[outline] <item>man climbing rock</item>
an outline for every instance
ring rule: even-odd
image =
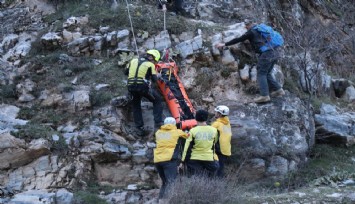
[[[197,126],[191,129],[189,138],[186,141],[182,158],[182,162],[186,162],[188,173],[190,175],[206,175],[210,177],[215,176],[217,170],[219,166],[217,161],[215,159],[215,144],[218,138],[218,133],[216,128],[209,126],[206,122],[208,118],[208,112],[204,110],[197,110],[195,118],[197,122]],[[191,155],[187,154],[191,151]],[[179,167],[182,168],[182,163]]]
[[[154,150],[154,162],[160,177],[162,181],[162,186],[159,195],[159,199],[163,199],[166,190],[171,183],[176,179],[177,175],[177,168],[179,164],[182,152],[181,151],[184,141],[189,135],[176,127],[176,120],[172,117],[167,117],[164,121],[164,125],[160,127],[160,128],[155,134],[156,147]]]
[[[151,80],[155,85],[157,78],[155,67],[155,63],[159,62],[160,56],[160,52],[157,50],[148,50],[143,58],[137,59],[132,59],[128,65],[126,70],[126,74],[128,74],[128,79],[127,84],[128,90],[133,97],[132,101],[133,109],[133,115],[136,128],[136,135],[142,136],[145,134],[144,129],[144,124],[142,115],[141,102],[142,97],[146,98],[153,103],[153,111],[155,126],[155,128],[159,128],[162,124],[162,106],[160,94],[152,87]]]
[[[213,122],[211,126],[217,128],[219,135],[218,141],[216,145],[216,153],[218,157],[219,163],[219,168],[217,172],[217,176],[219,177],[223,177],[224,175],[224,168],[225,164],[231,155],[231,140],[232,134],[230,122],[228,117],[229,113],[229,108],[226,106],[222,105],[215,107],[215,117],[217,119]]]
[[[284,95],[285,93],[281,86],[274,78],[271,73],[274,65],[278,60],[280,55],[277,47],[269,47],[265,48],[266,44],[268,43],[268,39],[265,39],[260,32],[256,29],[256,25],[251,21],[247,20],[244,22],[247,30],[245,34],[238,38],[233,39],[228,42],[224,43],[217,43],[215,46],[218,48],[222,48],[225,46],[229,46],[247,40],[250,42],[255,51],[258,55],[257,70],[257,79],[261,96],[256,98],[254,102],[258,103],[262,103],[270,101],[270,96],[275,97]],[[269,95],[269,87],[272,92]]]

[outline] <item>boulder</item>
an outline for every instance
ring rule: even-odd
[[[320,142],[330,143],[333,144],[350,146],[355,144],[355,123],[354,125],[355,117],[355,112],[344,112],[342,113],[340,109],[335,106],[327,104],[322,104],[321,110],[320,114],[315,114],[316,130],[316,139]]]

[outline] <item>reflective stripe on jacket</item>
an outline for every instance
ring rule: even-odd
[[[183,138],[185,139],[189,137],[189,134],[186,133],[181,130],[176,128],[176,126],[171,124],[166,124],[168,125],[164,125],[155,133],[156,147],[154,150],[154,163],[169,161],[173,159],[179,159],[181,158],[181,154],[182,144],[178,143],[179,138]]]
[[[188,149],[191,148],[191,155],[190,159],[193,160],[210,161],[214,161],[214,146],[218,138],[218,134],[217,129],[211,126],[196,126],[190,130],[190,136],[186,141],[182,158],[182,161],[185,161]],[[190,146],[190,143],[192,147],[188,147]]]
[[[152,62],[148,61],[143,61],[139,67],[137,75],[137,77],[134,76],[136,76],[136,72],[138,67],[139,61],[138,59],[132,59],[128,65],[129,70],[128,75],[128,85],[133,84],[142,84],[144,83],[144,79],[149,80],[150,80],[151,75],[156,75],[155,65]]]
[[[231,140],[232,134],[230,122],[228,117],[226,116],[218,118],[215,122],[213,122],[211,126],[216,127],[219,132],[219,140],[220,150],[222,154],[226,156],[230,156],[231,154]]]

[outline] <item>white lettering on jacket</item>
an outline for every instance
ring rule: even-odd
[[[157,134],[156,137],[158,139],[163,140],[167,140],[171,139],[171,133],[165,133],[161,132]]]
[[[197,134],[196,132],[195,139],[198,140],[213,140],[213,133],[209,132],[198,132]]]

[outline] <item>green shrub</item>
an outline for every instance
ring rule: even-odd
[[[15,2],[15,0],[7,0],[3,3],[5,4],[0,4],[0,8],[5,8],[9,6]]]
[[[83,27],[84,33],[92,28],[98,29],[101,26],[109,26],[112,30],[118,29],[129,28],[131,27],[126,4],[126,1],[118,1],[118,6],[116,10],[111,9],[112,1],[84,1],[74,0],[59,4],[58,11],[55,13],[44,17],[45,22],[52,23],[59,19],[63,21],[72,16],[81,16],[85,14],[89,15],[89,24]],[[151,3],[135,7],[129,6],[130,13],[134,30],[137,32],[140,30],[148,31],[149,34],[155,34],[163,30],[163,26],[164,26],[162,13],[157,11],[155,4],[151,5]],[[191,31],[195,31],[199,26],[196,24],[188,24],[184,17],[167,15],[166,17],[167,25],[166,23],[167,29],[170,33],[175,34],[190,30]]]
[[[38,113],[39,109],[37,107],[31,106],[33,107],[22,107],[19,112],[18,114],[18,118],[24,119],[25,120],[29,120],[36,116]]]
[[[72,71],[75,74],[85,71],[89,71],[93,69],[94,68],[94,64],[92,63],[90,59],[84,58],[77,61],[65,64],[62,68],[63,70],[68,69]]]
[[[89,192],[83,191],[79,191],[74,194],[74,204],[107,204],[107,202],[103,199],[99,197],[99,196]]]
[[[83,187],[78,186],[74,187],[76,188],[76,192],[74,194],[74,204],[104,204],[107,202],[98,196],[101,192],[108,193],[112,192],[114,188],[111,186],[103,185],[99,185],[96,180],[93,179],[94,176],[91,177],[85,180],[86,185],[85,187],[85,191],[81,189]],[[75,170],[74,168],[73,171],[73,175],[74,177]]]
[[[233,69],[229,68],[223,68],[221,71],[221,76],[224,78],[228,78],[233,71]]]
[[[65,93],[69,93],[75,90],[75,89],[72,84],[65,84],[65,86],[64,84],[62,88],[61,86],[61,91]]]
[[[90,101],[92,106],[100,106],[98,107],[109,104],[110,100],[114,97],[114,95],[108,91],[96,91],[94,90],[90,92]]]
[[[324,97],[312,97],[311,102],[312,105],[314,109],[314,112],[318,114],[320,113],[320,109],[322,104],[325,103],[329,104],[333,104],[333,103],[330,97],[324,96],[326,97],[322,96]]]
[[[22,126],[17,126],[18,131],[12,133],[15,137],[26,140],[26,141],[30,141],[34,139],[44,138],[49,140],[54,133],[54,130],[50,127],[45,125],[32,123],[27,123],[26,125]]]
[[[17,98],[16,89],[16,85],[12,84],[8,84],[10,85],[0,85],[1,93],[1,98],[10,99],[15,99]]]
[[[60,135],[59,136],[59,140],[57,141],[53,141],[52,139],[52,144],[51,148],[53,152],[61,153],[58,155],[65,155],[62,153],[64,153],[69,150],[68,147],[67,143],[66,142],[64,137]]]
[[[81,117],[85,117],[85,113],[75,113],[66,112],[62,110],[54,108],[40,108],[39,106],[35,105],[31,107],[25,107],[21,108],[18,117],[22,119],[31,120],[32,125],[33,124],[47,124],[47,125],[55,128],[56,127],[60,125],[64,124],[69,120],[73,121],[76,124]]]
[[[328,176],[339,173],[340,174],[349,174],[354,173],[355,163],[351,160],[353,155],[355,155],[355,146],[347,148],[341,147],[336,147],[328,145],[318,144],[312,150],[310,154],[310,159],[308,163],[301,167],[295,172],[289,173],[286,177],[281,183],[281,187],[288,190],[292,190],[312,184],[315,180],[321,177]]]
[[[291,92],[292,93],[296,94],[298,96],[302,95],[303,94],[304,94],[299,88],[297,81],[298,80],[296,80],[292,77],[286,77],[285,80],[283,87],[285,89]]]

